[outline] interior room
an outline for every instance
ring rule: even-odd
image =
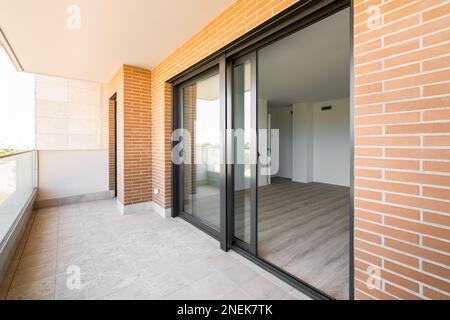
[[[350,60],[350,19],[349,10],[344,10],[258,51],[258,128],[279,129],[278,134],[272,134],[266,143],[272,159],[274,169],[267,177],[258,172],[258,256],[336,299],[348,299],[349,260],[350,163],[350,103],[349,96]],[[259,152],[265,152],[259,139]]]

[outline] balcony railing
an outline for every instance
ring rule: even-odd
[[[20,220],[25,208],[29,206],[37,187],[37,151],[25,151],[6,155],[0,157],[0,252],[8,239],[9,235]]]

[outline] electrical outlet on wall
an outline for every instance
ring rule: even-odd
[[[154,195],[158,195],[160,193],[160,189],[156,188],[154,190],[153,188],[153,193]]]

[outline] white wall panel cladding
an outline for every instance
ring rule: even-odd
[[[38,150],[89,150],[104,149],[107,144],[104,136],[107,132],[107,128],[105,128],[107,112],[103,110],[107,105],[103,96],[104,88],[102,84],[40,75],[36,75],[36,144]]]

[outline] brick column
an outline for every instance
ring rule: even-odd
[[[150,100],[150,71],[145,69],[123,65],[109,84],[108,89],[111,96],[117,93],[117,186],[119,206],[123,213],[131,213],[142,209],[151,207],[152,203],[151,148],[151,128],[150,123],[151,119]]]

